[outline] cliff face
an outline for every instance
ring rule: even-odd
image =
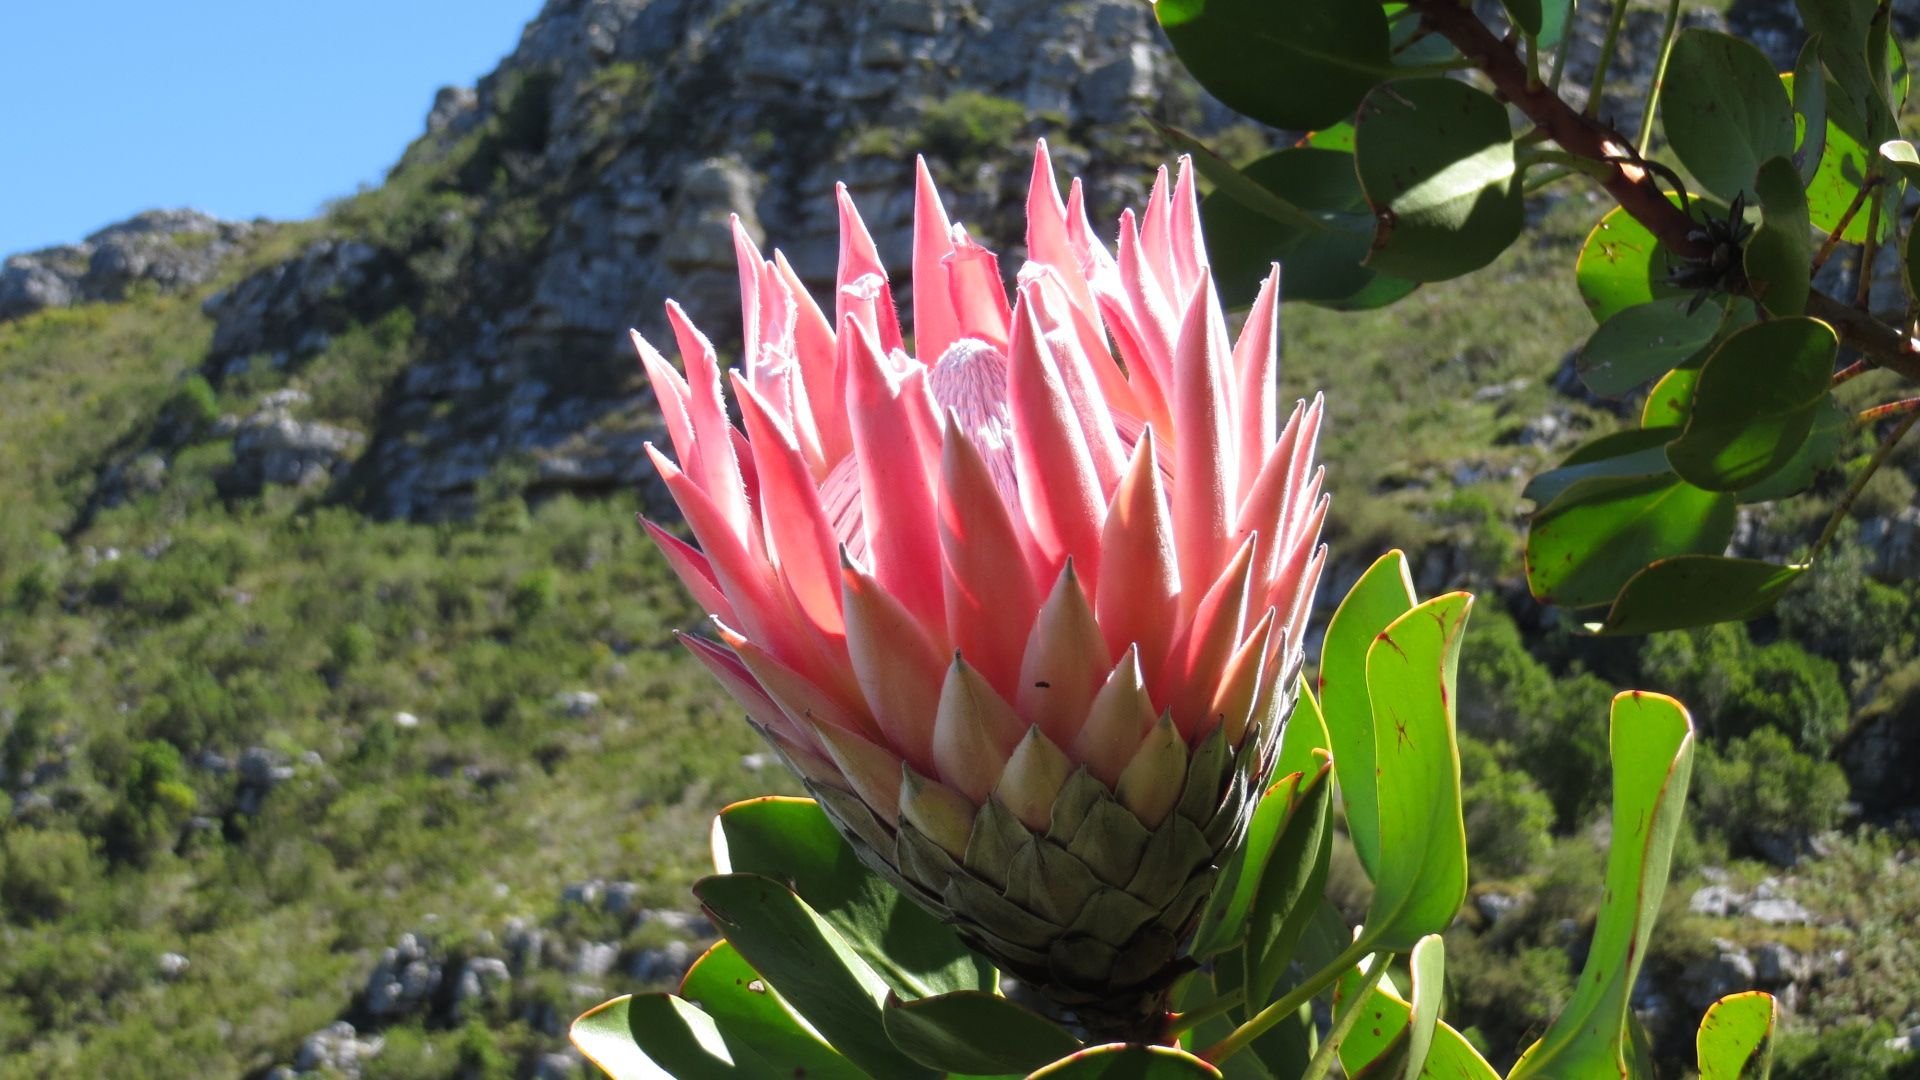
[[[828,288],[838,256],[833,184],[845,180],[905,291],[914,153],[925,152],[957,218],[1017,269],[1032,138],[1048,137],[1060,167],[1084,174],[1100,215],[1139,200],[1164,149],[1145,112],[1206,128],[1218,118],[1170,58],[1147,5],[1134,0],[848,0],[827,5],[794,0],[550,0],[500,67],[473,91],[442,91],[424,133],[382,187],[336,206],[325,239],[214,297],[205,308],[219,326],[205,370],[216,385],[268,363],[297,373],[346,329],[404,305],[417,319],[411,354],[368,423],[366,453],[338,480],[339,492],[381,516],[438,518],[466,513],[484,479],[500,470],[530,491],[603,489],[646,483],[641,444],[655,424],[623,331],[662,332],[662,301],[677,297],[725,350],[739,311],[728,215],[737,211],[757,243],[782,249],[805,280]]]

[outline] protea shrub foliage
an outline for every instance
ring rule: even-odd
[[[1208,1076],[1232,1058],[1236,1075],[1293,1077],[1342,1057],[1349,1069],[1399,1059],[1495,1075],[1438,1016],[1439,938],[1465,895],[1466,863],[1450,686],[1470,598],[1458,593],[1417,604],[1397,552],[1365,574],[1327,630],[1317,701],[1301,676],[1307,620],[1327,551],[1318,541],[1329,504],[1315,460],[1322,403],[1279,404],[1278,266],[1233,336],[1211,280],[1190,161],[1158,175],[1143,213],[1123,212],[1112,248],[1090,223],[1077,179],[1063,197],[1042,143],[1027,203],[1026,261],[1008,286],[996,256],[949,219],[923,162],[916,180],[910,327],[903,327],[884,263],[843,186],[838,278],[830,304],[815,301],[778,251],[768,260],[736,224],[743,321],[741,365],[723,378],[715,349],[673,302],[666,307],[681,366],[635,335],[672,447],[648,450],[693,539],[645,524],[711,624],[682,638],[815,797],[736,804],[715,823],[716,874],[694,890],[726,939],[690,969],[678,993],[624,997],[580,1019],[575,1041],[616,1077],[1026,1075]],[[1615,733],[1634,725],[1642,763],[1616,768],[1618,795],[1654,824],[1649,845],[1616,853],[1614,893],[1656,897],[1663,883],[1692,743],[1683,711],[1667,699],[1637,694],[1616,705]],[[1336,768],[1348,831],[1376,890],[1365,924],[1351,932],[1320,896],[1331,846]],[[1624,995],[1569,1006],[1568,1049],[1551,1032],[1527,1059],[1628,1053]],[[1609,907],[1620,949],[1594,951],[1631,985],[1650,907]],[[1323,1039],[1301,1006],[1332,988],[1347,1007]],[[1410,997],[1393,989],[1388,960],[1412,957]],[[1351,1036],[1357,1002],[1382,1013]]]

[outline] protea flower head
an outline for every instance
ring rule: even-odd
[[[646,524],[682,580],[712,616],[713,638],[682,637],[805,782],[866,863],[951,924],[996,962],[1096,1026],[1153,1001],[1173,976],[1224,853],[1240,837],[1292,702],[1309,602],[1325,556],[1318,540],[1327,505],[1313,461],[1321,402],[1278,413],[1277,267],[1232,344],[1202,244],[1191,163],[1170,184],[1163,167],[1142,215],[1121,214],[1116,256],[1089,226],[1078,180],[1063,200],[1042,142],[1027,206],[1027,259],[1010,298],[996,256],[949,221],[923,161],[918,168],[912,259],[912,338],[901,327],[884,265],[843,184],[837,291],[823,310],[777,251],[769,262],[735,222],[744,325],[743,367],[727,373],[743,425],[730,423],[714,348],[672,301],[666,306],[685,376],[635,334],[675,455],[647,448],[699,546]]]

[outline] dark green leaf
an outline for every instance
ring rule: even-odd
[[[1603,622],[1587,627],[1593,632],[1605,635],[1637,635],[1750,619],[1765,613],[1807,568],[1710,555],[1685,555],[1656,561],[1626,582]]]
[[[1878,152],[1868,148],[1879,144],[1869,142],[1860,113],[1841,93],[1831,79],[1823,83],[1827,120],[1823,151],[1806,190],[1810,219],[1816,228],[1824,232],[1833,232],[1867,178]],[[1846,242],[1859,243],[1865,239],[1869,216],[1864,207],[1852,217],[1841,236]],[[1799,76],[1795,74],[1792,85],[1798,86]]]
[[[1221,868],[1219,879],[1188,951],[1196,959],[1205,959],[1246,941],[1246,920],[1259,890],[1267,861],[1271,857],[1294,800],[1305,777],[1297,771],[1278,779],[1257,803],[1249,821],[1245,840]]]
[[[1788,463],[1770,477],[1737,493],[1742,504],[1769,501],[1797,494],[1809,487],[1819,472],[1834,462],[1853,424],[1853,416],[1828,393],[1816,414],[1812,428],[1800,449]]]
[[[1556,1080],[1560,1078],[1628,1076],[1630,997],[1665,890],[1673,847],[1680,831],[1693,754],[1692,728],[1684,708],[1670,697],[1632,690],[1613,700],[1610,739],[1614,797],[1605,890],[1591,945],[1573,996],[1539,1042],[1526,1051],[1507,1080]]]
[[[1411,290],[1413,284],[1385,277],[1362,265],[1371,241],[1373,223],[1357,181],[1350,151],[1307,145],[1270,154],[1238,171],[1245,181],[1312,216],[1318,224],[1310,228],[1278,221],[1274,215],[1254,208],[1224,187],[1206,196],[1201,211],[1216,280],[1220,282],[1224,301],[1233,308],[1250,304],[1275,260],[1284,263],[1282,298],[1339,307],[1367,306],[1362,295],[1382,287],[1393,299]]]
[[[1810,288],[1811,261],[1813,253],[1808,205],[1799,175],[1787,157],[1774,157],[1763,162],[1753,183],[1763,211],[1759,230],[1749,239],[1744,256],[1744,269],[1755,296],[1770,315],[1797,316],[1804,312]]]
[[[722,934],[831,1045],[856,1064],[875,1075],[906,1078],[932,1075],[893,1048],[882,1027],[881,1004],[890,990],[884,980],[816,913],[780,883],[756,874],[736,873],[704,877],[692,889]]]
[[[1747,991],[1722,998],[1709,1007],[1697,1032],[1697,1051],[1700,1080],[1768,1080],[1778,1017],[1777,1004],[1771,995],[1758,991]]]
[[[1576,262],[1577,287],[1597,322],[1604,322],[1619,312],[1659,298],[1680,295],[1681,290],[1667,284],[1671,268],[1669,257],[1656,238],[1619,206],[1607,213],[1588,235]]]
[[[722,940],[700,957],[684,976],[678,995],[695,1005],[718,1026],[730,1043],[751,1047],[755,1055],[768,1063],[779,1077],[804,1076],[812,1080],[865,1080],[867,1074],[845,1059],[801,1020],[788,1002],[741,957],[731,944]]]
[[[1355,123],[1357,173],[1377,222],[1367,266],[1414,281],[1434,281],[1458,276],[1487,265],[1514,241],[1524,221],[1521,179],[1506,108],[1489,95],[1464,82],[1441,78],[1398,79],[1369,93]]]
[[[652,993],[614,999],[582,1015],[573,1024],[568,1035],[576,1048],[613,1080],[675,1080],[695,1076],[717,1080],[781,1080],[781,1075],[740,1039],[726,1037],[712,1019],[691,1003],[672,995]]]
[[[1796,124],[1796,148],[1793,159],[1803,185],[1812,184],[1825,149],[1827,128],[1826,88],[1827,83],[1819,57],[1819,37],[1816,33],[1802,47],[1792,74],[1782,77],[1784,86],[1791,92]]]
[[[1153,121],[1157,130],[1184,153],[1189,154],[1199,172],[1221,192],[1244,207],[1291,229],[1319,231],[1330,227],[1318,217],[1294,205],[1271,189],[1254,180],[1212,151],[1202,142],[1180,129]]]
[[[1474,600],[1470,594],[1456,592],[1428,600],[1398,618],[1369,646],[1366,659],[1367,684],[1373,709],[1380,838],[1380,863],[1362,937],[1380,948],[1400,952],[1450,924],[1466,895],[1467,855],[1461,804],[1460,767],[1454,722],[1455,678],[1462,635]]]
[[[1733,496],[1702,490],[1671,476],[1600,478],[1578,480],[1536,516],[1528,532],[1525,551],[1528,584],[1535,597],[1544,602],[1575,608],[1608,604],[1635,573],[1654,560],[1681,554],[1719,554],[1731,538],[1737,505]]]
[[[1543,28],[1544,17],[1542,7],[1542,0],[1502,0],[1502,5],[1506,10],[1514,25],[1526,35],[1537,39]]]
[[[1367,651],[1379,633],[1416,604],[1404,552],[1393,550],[1380,557],[1353,586],[1330,620],[1322,648],[1318,681],[1319,699],[1331,741],[1349,832],[1361,865],[1372,878],[1379,867],[1379,831],[1373,723],[1366,672]]]
[[[1027,1080],[1219,1080],[1221,1072],[1208,1063],[1177,1048],[1155,1045],[1111,1044],[1080,1051],[1061,1061],[1033,1073]]]
[[[1670,298],[1638,305],[1616,312],[1598,327],[1582,349],[1575,363],[1584,382],[1596,393],[1606,396],[1622,396],[1653,378],[1664,374],[1711,341],[1723,318],[1725,310],[1714,304],[1693,304],[1690,299]]]
[[[1578,448],[1558,467],[1531,479],[1521,494],[1543,508],[1551,504],[1571,486],[1583,480],[1599,477],[1615,478],[1654,477],[1670,474],[1671,468],[1666,459],[1666,444],[1677,434],[1678,428],[1627,429],[1611,433]]]
[[[1843,99],[1852,112],[1865,120],[1861,133],[1871,138],[1861,140],[1866,145],[1876,145],[1893,134],[1893,112],[1885,86],[1885,28],[1876,31],[1873,24],[1877,6],[1876,0],[1797,0],[1796,4],[1808,33],[1819,35],[1821,60],[1837,84],[1838,93],[1829,92],[1830,105],[1837,98]],[[1881,60],[1869,63],[1869,51],[1879,51]],[[1870,42],[1879,48],[1870,50]]]
[[[1680,436],[1668,447],[1668,457],[1678,475],[1697,487],[1713,491],[1737,491],[1762,481],[1790,462],[1808,437],[1828,392],[1838,340],[1832,328],[1815,318],[1779,318],[1747,327],[1723,340],[1703,365],[1688,418]]]
[[[951,1072],[987,1075],[1006,1073],[1025,1074],[1078,1051],[1080,1044],[1066,1029],[1027,1008],[995,994],[978,991],[961,991],[904,1003],[891,999],[883,1014],[887,1034],[901,1051],[925,1066]]]
[[[1250,997],[1263,1002],[1294,957],[1295,949],[1315,913],[1316,903],[1323,893],[1331,858],[1331,765],[1309,776],[1293,793],[1269,858],[1265,861],[1253,903],[1247,918],[1245,959]]]
[[[902,996],[918,997],[966,989],[991,989],[998,984],[993,967],[966,948],[952,930],[865,867],[812,799],[765,797],[733,804],[723,810],[716,821],[714,840],[716,870],[753,873],[784,881]]]
[[[1794,149],[1794,115],[1788,94],[1766,56],[1755,46],[1726,34],[1690,28],[1676,36],[1666,71],[1660,113],[1670,144],[1684,166],[1710,191],[1729,201],[1744,191],[1752,192],[1759,167],[1771,158],[1791,156]]]
[[[1331,0],[1159,0],[1153,8],[1176,53],[1203,87],[1235,111],[1282,129],[1308,130],[1346,118],[1373,84],[1390,73],[1389,27],[1379,4]]]

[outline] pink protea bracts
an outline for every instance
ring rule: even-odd
[[[1172,189],[1162,168],[1143,215],[1121,214],[1116,255],[1091,230],[1077,179],[1063,201],[1043,142],[1034,161],[1024,265],[1010,304],[996,257],[949,221],[923,162],[919,168],[914,232],[911,354],[880,257],[843,186],[838,284],[829,318],[777,251],[769,262],[736,223],[744,322],[744,367],[728,374],[744,425],[729,422],[715,350],[673,302],[666,307],[685,377],[637,334],[633,337],[664,414],[675,460],[648,448],[699,547],[648,523],[647,529],[712,619],[715,639],[682,637],[813,791],[865,861],[957,927],[1002,966],[1094,1020],[1137,1010],[1166,984],[1226,849],[1238,839],[1292,700],[1307,615],[1325,554],[1318,540],[1327,505],[1313,457],[1322,415],[1319,400],[1278,414],[1277,267],[1232,344],[1201,240],[1192,166],[1184,161]]]

